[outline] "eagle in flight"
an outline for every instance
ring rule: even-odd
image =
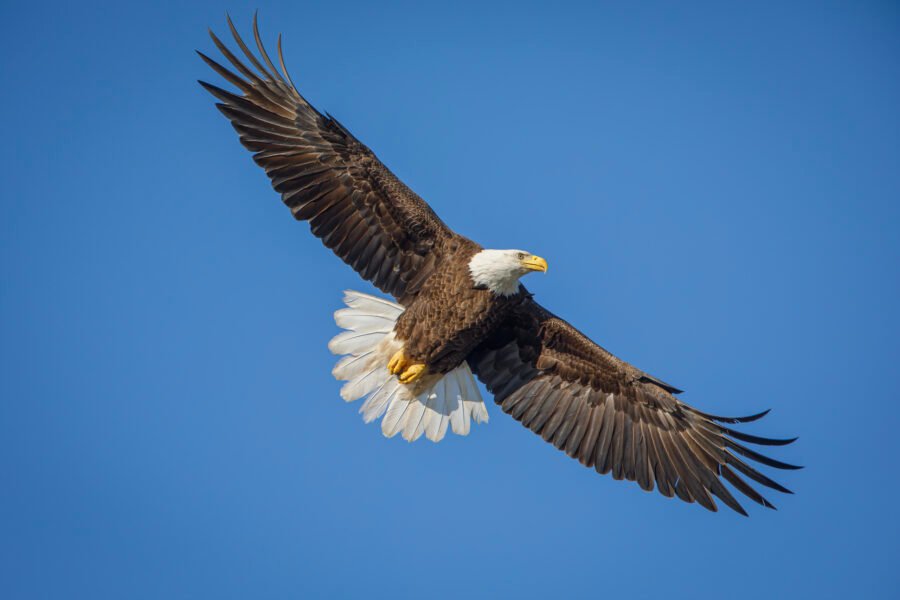
[[[782,446],[795,440],[764,438],[734,430],[727,425],[757,421],[769,411],[745,417],[722,417],[699,411],[675,397],[680,391],[614,356],[538,303],[519,281],[526,273],[548,271],[546,260],[527,251],[488,249],[448,228],[427,203],[398,179],[372,152],[332,116],[318,112],[298,91],[284,67],[280,35],[278,39],[279,72],[262,45],[255,16],[252,25],[258,56],[251,51],[228,17],[228,25],[246,63],[210,32],[213,41],[233,70],[198,52],[214,71],[237,89],[237,93],[200,81],[218,101],[218,106],[297,220],[308,222],[312,233],[363,277],[396,301],[348,290],[334,320],[344,330],[328,344],[331,351],[343,356],[332,370],[336,378],[347,381],[340,391],[345,401],[363,400],[360,411],[366,423],[381,418],[382,433],[390,438],[399,433],[410,442],[423,436],[437,443],[449,429],[460,436],[469,433],[471,421],[486,423],[489,414],[473,377],[477,376],[503,411],[571,457],[602,474],[637,482],[641,488],[717,510],[714,495],[739,514],[748,514],[723,482],[762,506],[775,507],[745,480],[782,492],[791,492],[750,465],[745,459],[780,469],[800,468],[760,454],[743,444]]]

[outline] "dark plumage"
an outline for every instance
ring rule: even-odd
[[[466,363],[491,392],[503,410],[565,453],[598,472],[637,482],[641,487],[717,510],[713,495],[739,513],[747,514],[722,481],[762,506],[774,507],[743,478],[782,492],[790,492],[755,469],[740,457],[782,470],[799,468],[761,455],[738,442],[774,446],[793,442],[747,435],[724,426],[758,420],[766,413],[740,418],[719,417],[700,412],[674,397],[679,391],[618,359],[535,302],[523,286],[506,295],[473,279],[472,260],[483,248],[449,229],[423,200],[401,182],[335,118],[320,113],[297,92],[284,67],[280,37],[278,44],[279,73],[262,45],[254,17],[254,36],[260,59],[251,52],[228,19],[233,38],[251,66],[243,64],[212,32],[212,39],[236,73],[200,53],[205,62],[241,92],[236,94],[204,82],[200,83],[219,100],[217,106],[230,121],[296,219],[309,222],[311,231],[359,274],[402,304],[392,330],[408,364],[421,364],[430,384]],[[440,440],[439,420],[428,438]],[[412,439],[432,425],[422,422]],[[539,269],[538,257],[531,257],[531,269]],[[385,420],[401,418],[389,410]]]

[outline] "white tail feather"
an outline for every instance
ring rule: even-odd
[[[335,322],[345,330],[330,341],[329,348],[334,354],[344,354],[332,371],[337,379],[347,381],[341,390],[341,397],[348,402],[366,398],[359,410],[367,424],[383,416],[382,431],[388,438],[402,432],[404,439],[413,441],[424,435],[434,443],[443,439],[449,426],[455,434],[466,435],[470,432],[470,418],[479,423],[488,422],[487,411],[468,365],[464,362],[443,377],[426,375],[422,380],[409,386],[401,384],[387,369],[388,360],[403,346],[393,334],[394,324],[404,309],[399,305],[384,299],[348,290],[343,298],[347,307],[335,312]]]

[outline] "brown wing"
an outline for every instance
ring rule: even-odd
[[[700,412],[674,397],[675,389],[647,375],[603,349],[567,323],[528,298],[508,322],[469,357],[469,363],[503,409],[547,441],[602,474],[611,472],[614,478],[635,481],[648,492],[656,486],[662,495],[700,504],[710,510],[718,510],[711,494],[739,513],[748,514],[721,481],[728,481],[736,490],[764,506],[775,508],[737,473],[769,488],[790,494],[788,490],[757,471],[737,455],[780,469],[800,468],[765,457],[740,444],[736,440],[764,445],[785,445],[795,440],[774,440],[740,433],[723,425],[757,420],[767,413],[737,418],[719,417]]]
[[[402,302],[411,298],[433,269],[446,242],[456,236],[435,214],[427,204],[389,171],[373,153],[332,117],[320,113],[298,93],[285,69],[279,36],[278,47],[281,74],[273,65],[261,42],[255,16],[254,35],[262,63],[249,49],[238,34],[229,17],[228,23],[235,41],[252,67],[246,66],[210,31],[214,43],[240,75],[234,73],[198,51],[207,64],[242,92],[238,95],[201,81],[201,85],[221,101],[216,106],[231,121],[245,147],[255,153],[253,158],[268,174],[276,191],[298,220],[308,221],[313,233],[362,276]]]

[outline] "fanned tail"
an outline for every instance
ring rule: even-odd
[[[396,321],[404,310],[402,306],[381,298],[349,290],[343,296],[347,307],[334,313],[336,324],[345,329],[328,343],[331,352],[343,356],[334,367],[333,374],[337,379],[347,381],[341,390],[342,399],[349,402],[365,398],[360,410],[366,424],[383,416],[382,431],[389,438],[400,432],[407,441],[414,441],[424,434],[430,441],[437,442],[444,438],[448,427],[457,435],[468,435],[471,421],[482,423],[489,421],[487,411],[467,362],[442,376],[427,376],[412,386],[401,384],[386,368],[392,354],[402,349],[402,342],[396,339],[393,330]]]

